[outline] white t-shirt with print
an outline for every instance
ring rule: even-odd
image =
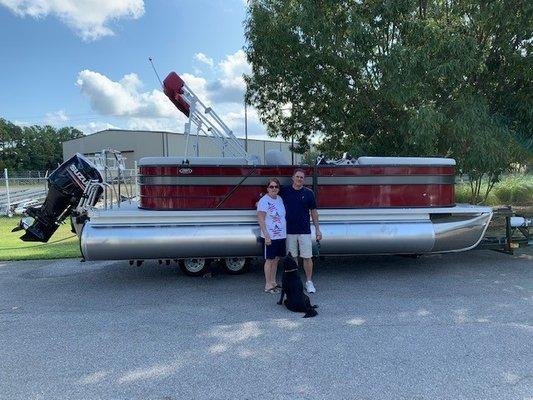
[[[279,195],[275,200],[268,195],[264,195],[259,201],[257,207],[257,211],[261,211],[266,213],[265,220],[265,224],[271,240],[286,238],[286,231],[285,208],[282,200]],[[261,232],[261,237],[265,238],[262,230]]]

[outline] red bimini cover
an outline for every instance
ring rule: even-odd
[[[178,109],[179,110],[188,117],[190,113],[190,106],[182,96],[183,92],[183,87],[185,83],[175,72],[171,72],[163,81],[164,91],[165,94]]]

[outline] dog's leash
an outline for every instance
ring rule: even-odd
[[[317,238],[316,242],[316,246],[314,246],[313,250],[313,256],[314,256],[318,257],[320,254],[321,245],[319,240]]]

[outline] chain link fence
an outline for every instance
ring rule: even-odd
[[[39,204],[43,202],[46,196],[47,190],[47,171],[32,171],[14,172],[10,173],[7,169],[3,169],[0,181],[0,214],[10,216],[14,214],[22,212],[21,208]]]
[[[47,187],[47,183],[48,171],[31,171],[15,172],[11,172],[6,169],[2,171],[2,175],[0,178],[0,193],[6,192],[8,187],[12,190],[15,190],[19,188],[27,188],[38,187],[46,189]]]
[[[15,214],[22,214],[27,206],[34,206],[42,204],[45,200],[48,189],[48,184],[47,180],[49,173],[48,171],[33,171],[11,172],[6,169],[1,171],[0,184],[0,215],[6,215],[11,217]],[[122,195],[131,198],[137,197],[139,193],[138,190],[136,169],[127,169],[122,171],[122,190]],[[119,178],[114,174],[109,174],[108,179],[109,183],[113,184]]]

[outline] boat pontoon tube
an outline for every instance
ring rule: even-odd
[[[238,257],[255,257],[263,254],[255,210],[173,211],[147,211],[127,209],[103,211],[94,211],[83,227],[80,243],[83,257],[88,260],[159,259]],[[323,255],[396,254],[421,254],[467,250],[476,246],[483,236],[492,215],[491,208],[464,205],[449,208],[399,209],[329,209],[320,211],[320,225],[323,237],[319,251]]]

